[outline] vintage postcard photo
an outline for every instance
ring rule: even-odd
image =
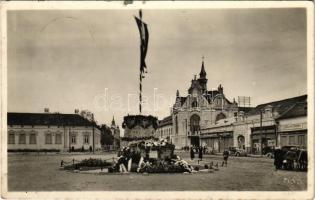
[[[2,198],[65,198],[162,199],[208,199],[212,198],[235,199],[253,198],[258,199],[306,199],[313,198],[314,176],[314,97],[313,4],[309,2],[131,2],[7,2],[1,8],[2,54],[1,81],[1,142],[2,147],[1,178]]]

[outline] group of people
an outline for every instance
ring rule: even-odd
[[[203,146],[196,147],[198,146],[190,146],[190,156],[191,160],[194,160],[195,157],[195,153],[198,153],[198,156],[199,160],[197,161],[202,161],[203,155],[206,151],[206,146],[202,147]],[[222,166],[224,166],[224,164],[227,168],[227,163],[229,155],[229,152],[226,148],[223,153],[223,159]]]
[[[206,149],[205,145],[204,147],[200,146],[199,147],[195,146],[191,146],[190,149],[190,156],[192,161],[195,157],[195,153],[198,153],[198,156],[199,160],[203,161],[202,160],[204,152],[205,154]]]

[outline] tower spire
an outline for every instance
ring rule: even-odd
[[[202,93],[206,93],[207,91],[207,80],[206,75],[207,75],[205,70],[204,63],[204,56],[202,56],[202,64],[200,74],[199,72],[200,77],[199,77],[198,81],[202,88]]]
[[[199,72],[200,78],[206,78],[206,72],[204,66],[204,56],[202,56],[202,64],[200,74]]]
[[[112,121],[111,125],[115,125],[114,115]]]

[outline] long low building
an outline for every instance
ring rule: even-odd
[[[30,151],[32,150],[37,151],[64,151],[101,150],[101,132],[95,123],[85,118],[78,114],[43,113],[7,113],[8,133],[8,151],[21,151],[25,150]]]
[[[207,127],[203,127],[200,134],[201,144],[209,147],[218,152],[221,152],[225,149],[231,147],[237,147],[251,153],[255,154],[266,153],[270,149],[289,145],[293,145],[303,147],[307,147],[307,95],[303,95],[301,96],[295,97],[267,103],[258,105],[247,112],[239,111],[236,116],[217,121],[223,123],[218,123]]]

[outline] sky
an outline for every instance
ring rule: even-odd
[[[261,9],[212,9],[168,10],[143,10],[143,19],[148,25],[150,37],[146,61],[148,68],[148,72],[143,80],[144,114],[150,114],[162,119],[170,114],[170,108],[175,101],[176,89],[185,97],[194,75],[199,75],[203,55],[208,79],[208,89],[216,88],[222,83],[226,97],[231,100],[240,96],[251,96],[251,106],[306,94],[307,90],[306,35],[306,17],[304,9],[283,8]],[[49,108],[50,112],[73,113],[75,109],[90,110],[100,124],[109,124],[114,116],[117,124],[121,126],[124,116],[128,114],[138,114],[139,72],[139,33],[133,16],[138,14],[138,10],[48,10],[44,11],[8,11],[8,112],[43,112],[45,108]]]

